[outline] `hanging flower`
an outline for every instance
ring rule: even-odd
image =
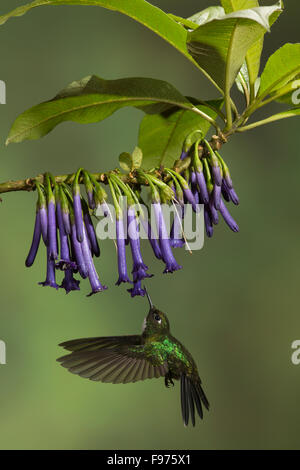
[[[64,278],[60,287],[65,289],[67,294],[71,291],[76,290],[80,290],[79,283],[80,285],[80,281],[74,279],[73,274],[74,270],[77,270],[77,266],[75,262],[72,262],[70,258],[70,254],[68,238],[68,234],[66,233],[65,226],[63,219],[61,204],[58,194],[57,193],[56,207],[57,219],[59,231],[60,241],[60,262],[56,264],[56,268],[58,268],[64,271]]]
[[[118,213],[116,220],[116,238],[117,246],[118,264],[118,268],[119,278],[115,285],[119,285],[122,283],[131,283],[130,279],[129,279],[127,271],[126,252],[125,239],[124,228],[123,217]]]
[[[140,296],[145,296],[146,292],[141,286],[141,282],[140,280],[136,280],[135,282],[134,280],[134,284],[133,288],[127,289],[127,290],[131,295],[131,297]]]
[[[133,263],[133,267],[132,272],[135,279],[140,281],[146,278],[152,277],[152,275],[147,274],[148,266],[145,265],[142,258],[140,246],[140,242],[138,226],[135,210],[133,206],[129,205],[127,214],[128,226],[128,237],[131,250],[132,257]]]
[[[83,257],[87,270],[88,277],[91,285],[92,291],[88,296],[101,292],[107,289],[107,287],[101,284],[99,277],[94,265],[93,261],[92,256],[88,242],[87,232],[85,227],[83,227],[83,239],[81,244],[82,246],[82,253]]]
[[[39,210],[38,206],[37,204],[35,223],[33,236],[32,243],[27,257],[25,263],[26,267],[31,267],[34,263],[39,246],[41,237],[41,226]]]
[[[76,229],[76,234],[78,242],[82,242],[83,240],[83,229],[84,223],[83,225],[82,207],[81,203],[80,186],[78,181],[82,170],[81,167],[77,172],[74,179],[73,186],[72,191],[73,189],[73,203],[74,217]]]
[[[45,282],[41,282],[38,284],[44,286],[42,287],[48,286],[57,289],[59,288],[59,286],[56,282],[55,266],[55,262],[51,256],[50,249],[48,245],[47,248],[47,273]]]
[[[46,185],[47,199],[48,221],[48,245],[49,247],[48,254],[51,260],[56,260],[58,257],[57,236],[56,213],[56,207],[55,198],[51,186],[50,175],[46,173]]]
[[[45,244],[46,246],[48,242],[48,225],[47,204],[45,195],[44,190],[44,189],[40,184],[40,183],[36,181],[36,187],[38,194],[38,200],[37,204],[39,215],[41,226],[41,231],[43,240]]]
[[[182,268],[176,261],[174,256],[172,252],[169,235],[168,235],[164,220],[161,205],[156,198],[152,204],[155,214],[156,224],[158,232],[159,239],[159,243],[163,260],[166,265],[164,273],[172,273]]]

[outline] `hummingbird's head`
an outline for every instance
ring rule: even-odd
[[[170,327],[168,319],[166,315],[162,312],[157,309],[153,306],[150,310],[147,316],[144,321],[144,332],[148,332],[149,334],[162,333],[168,333],[170,329]]]
[[[148,336],[154,334],[168,333],[170,331],[170,327],[168,319],[166,315],[154,306],[146,289],[144,287],[150,305],[150,309],[146,318],[145,316],[143,327],[143,334]]]

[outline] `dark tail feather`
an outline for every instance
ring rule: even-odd
[[[185,425],[189,424],[188,423],[187,416],[187,410],[186,401],[185,394],[186,396],[185,385],[185,375],[182,375],[181,378],[181,405],[182,417]]]
[[[198,392],[199,395],[202,402],[207,410],[209,410],[210,406],[207,398],[205,394],[201,385],[201,384],[200,380],[196,385]]]
[[[208,411],[209,407],[209,403],[201,386],[200,381],[195,383],[188,377],[184,374],[182,374],[181,379],[181,401],[182,417],[185,425],[187,426],[189,421],[189,414],[191,417],[191,421],[193,426],[195,426],[195,407],[201,420],[203,418],[203,412],[202,403]]]
[[[189,403],[191,415],[191,419],[193,427],[195,426],[195,406],[192,391],[192,387],[188,387],[188,393]],[[187,380],[186,378],[186,382],[187,384]]]
[[[189,420],[189,391],[190,389],[187,377],[185,376],[183,376],[184,386],[184,397],[185,401],[186,415],[185,424],[187,427]]]

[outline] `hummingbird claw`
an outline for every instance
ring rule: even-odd
[[[174,387],[174,383],[171,377],[170,376],[166,376],[165,379],[165,386],[168,388],[170,388],[170,383],[172,386],[173,387]]]

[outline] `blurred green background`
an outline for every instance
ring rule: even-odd
[[[1,207],[1,268],[0,273],[1,307],[0,339],[7,343],[7,365],[0,366],[0,448],[5,449],[277,449],[299,448],[300,422],[300,368],[291,364],[291,342],[300,338],[299,294],[299,236],[300,232],[299,195],[300,160],[298,156],[299,121],[295,119],[274,124],[233,138],[222,152],[229,163],[241,203],[232,213],[240,225],[240,234],[234,234],[222,223],[200,252],[177,252],[177,257],[185,269],[173,275],[161,275],[162,266],[154,260],[148,246],[144,245],[145,258],[156,276],[147,284],[155,303],[169,315],[173,334],[179,337],[195,357],[212,409],[195,429],[183,427],[180,414],[179,386],[166,390],[162,379],[118,386],[91,382],[70,374],[55,362],[62,352],[56,345],[63,340],[79,337],[138,333],[148,308],[145,298],[131,299],[125,287],[113,287],[117,277],[115,250],[111,241],[103,241],[98,270],[109,291],[86,299],[89,287],[87,282],[82,283],[82,291],[65,296],[64,292],[38,286],[45,276],[45,252],[41,249],[34,267],[28,270],[23,266],[33,231],[35,194],[19,193],[4,195]],[[133,76],[147,76],[170,81],[184,93],[204,99],[216,97],[214,90],[187,60],[154,34],[125,16],[96,7],[42,7],[33,10],[24,17],[11,20],[0,28],[1,52],[1,79],[7,83],[7,105],[0,105],[1,180],[24,178],[48,170],[58,174],[73,171],[83,165],[92,171],[108,169],[116,165],[119,152],[132,150],[136,143],[140,112],[130,109],[123,110],[102,123],[85,126],[67,122],[41,140],[5,147],[4,142],[13,121],[19,113],[31,106],[52,97],[69,82],[94,73],[106,78]],[[270,53],[285,42],[299,41],[299,2],[287,0],[285,13],[266,37],[266,53]],[[168,11],[185,17],[208,6],[212,2],[189,0],[166,0],[151,2]],[[1,0],[0,15],[25,2],[18,0]]]

